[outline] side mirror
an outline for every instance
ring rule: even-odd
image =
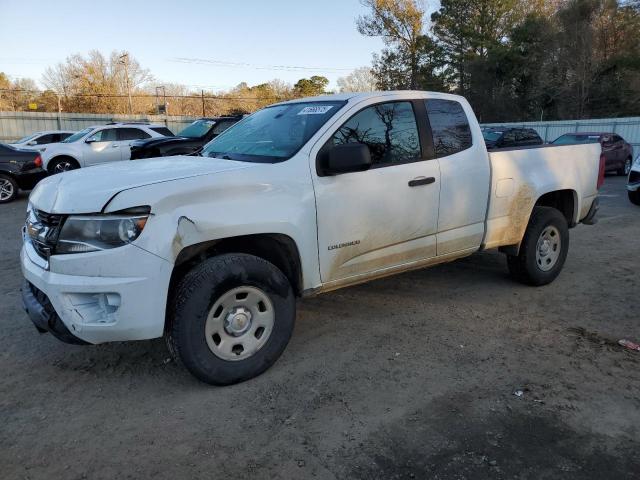
[[[325,173],[331,175],[368,170],[372,164],[370,151],[367,145],[359,143],[348,143],[335,146],[329,150]]]
[[[89,139],[85,140],[85,143],[90,144],[96,142],[96,139],[94,138],[87,138]]]
[[[30,141],[26,144],[29,146],[33,146],[37,145],[37,142],[35,141]]]

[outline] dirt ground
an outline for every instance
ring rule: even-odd
[[[486,252],[447,265],[377,281],[300,302],[296,327],[291,343],[275,366],[258,378],[236,386],[220,388],[203,385],[170,360],[162,340],[83,347],[62,344],[50,335],[39,335],[21,310],[18,249],[27,196],[0,210],[0,479],[278,478],[363,479],[375,478],[640,479],[640,355],[615,345],[619,338],[640,341],[640,209],[627,201],[623,178],[607,177],[599,223],[592,227],[581,225],[571,231],[571,245],[564,271],[552,285],[536,289],[511,282],[502,254]]]

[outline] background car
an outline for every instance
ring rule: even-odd
[[[170,132],[165,126],[145,123],[133,123],[112,123],[85,128],[59,143],[48,146],[42,154],[43,166],[49,173],[57,173],[78,168],[116,161],[129,160],[131,155],[130,144],[135,140],[165,137],[165,133]]]
[[[605,171],[614,171],[619,175],[628,175],[631,169],[633,154],[633,147],[620,136],[614,133],[598,132],[576,132],[562,135],[550,144],[557,145],[591,143],[600,143],[602,147],[602,152],[605,156]]]
[[[50,131],[46,131],[36,132],[30,135],[28,135],[14,142],[9,144],[18,148],[35,149],[39,149],[49,144],[61,142],[76,132],[65,130],[52,130]]]
[[[195,121],[185,128],[176,136],[134,141],[131,146],[131,160],[166,156],[191,154],[201,149],[204,145],[244,117],[239,116],[231,116],[204,118]]]
[[[634,204],[640,206],[640,154],[636,159],[631,168],[629,174],[627,186],[629,200]]]
[[[511,148],[516,147],[540,145],[544,143],[542,139],[534,129],[530,128],[504,127],[484,127],[482,131],[487,149],[504,148]]]
[[[15,199],[18,194],[19,190],[30,190],[36,185],[38,181],[47,176],[47,172],[42,168],[42,161],[40,153],[36,151],[28,150],[18,149],[10,145],[0,144],[0,203],[7,203]]]

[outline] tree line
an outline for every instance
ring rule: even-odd
[[[177,83],[158,83],[148,69],[142,67],[138,61],[127,52],[113,51],[108,57],[94,49],[86,55],[76,54],[57,64],[46,69],[41,80],[46,89],[39,89],[33,79],[17,79],[12,81],[6,74],[0,72],[0,110],[18,111],[27,110],[50,112],[58,111],[83,113],[144,114],[165,113],[171,115],[210,116],[249,113],[274,102],[325,93],[329,82],[326,77],[314,75],[309,78],[302,78],[292,85],[277,79],[250,87],[245,81],[226,91],[219,92],[193,88]]]
[[[418,89],[461,94],[469,100],[481,121],[495,122],[635,116],[640,114],[640,0],[441,0],[438,9],[429,16],[422,0],[361,0],[368,13],[356,19],[356,28],[363,35],[383,38],[384,48],[373,56],[371,66],[359,68],[337,81],[339,91],[362,91],[400,89]],[[45,70],[40,83],[46,87],[40,90],[32,79],[11,79],[0,71],[0,110],[20,110],[152,114],[160,111],[171,115],[208,116],[251,112],[273,102],[326,93],[330,81],[320,74],[300,79],[293,85],[277,79],[251,86],[244,82],[229,90],[215,92],[178,84],[161,84],[127,52],[113,52],[107,56],[96,50],[85,56],[77,54]]]
[[[441,0],[439,8],[428,20],[423,6],[415,0],[364,0],[369,13],[357,20],[358,30],[364,35],[382,37],[386,47],[373,58],[373,74],[380,89],[422,89],[457,93],[466,96],[482,121],[491,122],[633,116],[640,114],[640,1],[602,0]]]

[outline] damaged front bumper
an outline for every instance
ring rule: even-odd
[[[46,331],[67,342],[96,344],[105,342],[149,339],[162,336],[164,329],[167,296],[172,266],[169,262],[133,245],[128,245],[116,249],[77,254],[51,256],[48,263],[43,264],[40,257],[34,258],[33,249],[23,248],[21,252],[21,267],[26,282],[22,290],[23,304],[31,320],[41,332]]]

